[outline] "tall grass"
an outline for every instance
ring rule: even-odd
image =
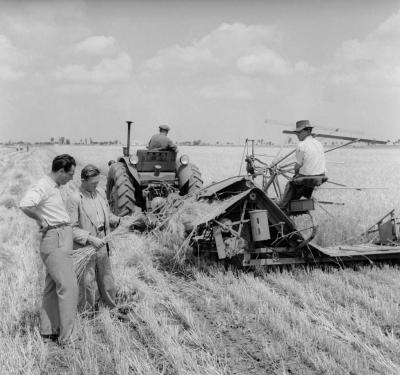
[[[114,239],[115,250],[111,257],[118,290],[118,305],[128,308],[129,322],[119,322],[111,311],[102,307],[94,319],[78,317],[77,325],[81,340],[74,350],[43,344],[38,333],[38,315],[44,271],[38,253],[39,237],[35,223],[23,215],[15,206],[1,205],[0,210],[0,291],[0,368],[4,374],[287,374],[400,374],[399,337],[400,276],[398,267],[362,268],[356,272],[352,270],[318,270],[296,269],[290,272],[268,273],[258,270],[257,275],[204,264],[194,268],[186,262],[173,269],[169,268],[168,258],[174,253],[167,237],[159,238],[134,234]],[[356,234],[358,230],[399,201],[396,178],[387,171],[374,171],[389,191],[349,192],[338,191],[329,193],[331,198],[342,198],[347,193],[352,197],[350,217],[335,212],[342,222],[338,223],[321,211],[322,225],[329,230],[328,237],[318,239],[323,243],[339,242]],[[33,149],[28,153],[3,152],[0,184],[1,198],[8,197],[16,203],[29,184],[38,179],[49,166],[54,153],[43,149]],[[356,162],[343,178],[359,172],[366,180],[369,175],[365,174],[374,162],[365,160],[363,151],[357,150],[353,156]],[[73,152],[80,163],[75,181],[70,188],[75,190],[81,166],[90,160],[78,148]],[[361,195],[377,198],[364,205]],[[353,224],[352,212],[361,213],[360,219]],[[398,160],[392,157],[387,163],[396,168]],[[182,238],[177,235],[175,246],[179,248]],[[387,195],[390,191],[398,194],[393,200]]]

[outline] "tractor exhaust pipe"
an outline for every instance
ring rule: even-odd
[[[130,153],[130,137],[131,127],[132,121],[126,121],[127,125],[128,125],[127,142],[127,146],[125,147],[123,147],[123,155],[127,157],[129,157]]]

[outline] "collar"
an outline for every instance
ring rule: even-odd
[[[81,196],[93,199],[97,197],[98,195],[98,190],[96,189],[94,193],[89,192],[86,190],[81,186],[80,186],[79,190],[81,194]]]
[[[304,142],[308,140],[313,139],[312,135],[308,135],[305,139],[302,139],[304,140],[299,142]]]
[[[61,186],[51,178],[50,175],[45,175],[45,177],[49,183],[52,187],[58,188]]]

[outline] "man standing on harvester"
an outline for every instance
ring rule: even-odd
[[[152,136],[147,147],[150,150],[157,151],[161,151],[168,150],[177,151],[177,147],[168,136],[168,133],[170,129],[168,125],[160,125],[159,128],[159,133]]]
[[[310,124],[309,120],[296,121],[296,134],[299,140],[296,150],[296,163],[294,169],[294,176],[287,184],[283,196],[279,205],[282,209],[287,209],[289,202],[292,200],[300,199],[302,197],[311,198],[314,188],[319,185],[327,179],[325,176],[326,171],[325,160],[325,156],[322,144],[316,139],[311,134],[313,128]]]

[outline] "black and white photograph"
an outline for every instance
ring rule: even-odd
[[[400,375],[400,0],[66,0],[0,0],[0,251],[0,375],[340,375]]]

